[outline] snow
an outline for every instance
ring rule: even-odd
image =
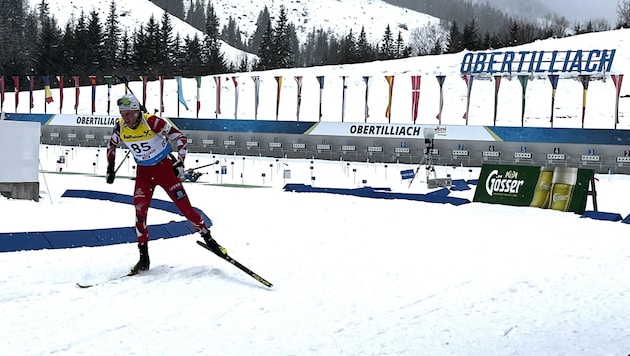
[[[422,354],[529,354],[625,354],[630,340],[630,319],[626,303],[630,290],[626,272],[630,267],[630,244],[627,224],[582,218],[576,214],[531,208],[472,203],[459,206],[403,200],[384,200],[318,193],[292,193],[281,190],[285,183],[309,184],[312,164],[317,186],[358,187],[365,178],[369,185],[405,192],[427,192],[422,174],[411,186],[398,173],[412,165],[352,162],[353,175],[343,162],[261,158],[189,154],[187,167],[206,164],[218,158],[230,170],[222,177],[207,168],[199,183],[184,184],[193,204],[213,219],[213,235],[235,258],[274,284],[271,290],[195,244],[196,235],[150,241],[151,270],[139,276],[119,279],[137,260],[136,244],[57,250],[20,251],[0,254],[0,311],[3,354],[169,354],[258,355],[321,354],[331,355]],[[98,176],[93,176],[97,148],[41,146],[40,202],[0,199],[1,232],[40,231],[133,226],[133,207],[117,203],[59,197],[67,189],[84,189],[133,194],[133,164],[124,163],[113,185],[104,183],[105,155],[99,155]],[[630,177],[622,175],[598,175],[598,209],[628,215],[630,208],[622,193],[630,188]],[[479,168],[437,167],[438,175],[466,179],[477,177]],[[149,213],[149,224],[181,221],[181,217],[153,209]],[[56,174],[56,159],[69,150],[65,171],[86,173],[82,175]],[[264,186],[259,188],[220,187],[217,182]],[[472,200],[474,189],[450,194]],[[79,289],[74,283],[101,283],[89,289]],[[154,198],[169,200],[159,188]],[[291,171],[291,179],[282,179],[284,168]]]

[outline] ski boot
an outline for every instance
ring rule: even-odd
[[[212,237],[209,230],[207,232],[202,234],[202,236],[206,244],[211,250],[213,252],[219,256],[223,257],[227,255],[227,250],[216,242]]]
[[[148,242],[138,243],[138,247],[140,256],[139,261],[132,267],[130,271],[127,275],[132,276],[140,273],[140,272],[148,270],[150,265],[150,261],[148,251]]]

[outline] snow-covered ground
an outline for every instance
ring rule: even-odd
[[[372,187],[388,187],[401,192],[427,192],[422,174],[411,186],[398,173],[413,166],[373,163],[340,162],[215,156],[190,154],[186,161],[189,168],[218,160],[229,168],[225,176],[208,169],[198,183],[185,183],[192,202],[213,220],[213,234],[233,256],[275,285],[270,290],[195,244],[196,235],[150,242],[151,270],[136,277],[119,279],[138,258],[135,244],[87,248],[0,253],[0,330],[3,355],[77,354],[348,355],[472,355],[540,354],[626,355],[630,341],[630,314],[626,305],[630,290],[630,243],[627,224],[594,220],[555,211],[475,203],[458,206],[403,200],[383,200],[328,194],[283,192],[284,183],[311,183],[311,171],[317,186],[358,187],[364,179]],[[133,208],[124,204],[59,197],[67,189],[87,189],[132,194],[134,181],[121,177],[133,174],[133,165],[124,162],[114,185],[107,185],[103,176],[90,176],[95,170],[102,175],[105,168],[104,153],[97,160],[95,148],[41,147],[40,202],[0,199],[1,232],[38,231],[133,226]],[[629,215],[630,209],[624,194],[630,187],[630,177],[619,175],[597,175],[598,210]],[[479,169],[438,167],[436,173],[464,179],[476,178]],[[150,209],[149,224],[158,224],[182,217]],[[88,175],[55,174],[56,158],[70,150],[64,171],[83,172]],[[218,182],[266,186],[258,189],[210,185]],[[474,189],[451,194],[472,200]],[[79,289],[74,283],[103,283],[89,289]],[[169,200],[160,188],[154,197]],[[291,171],[291,179],[283,179],[285,168]]]

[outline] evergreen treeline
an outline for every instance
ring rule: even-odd
[[[111,0],[107,18],[101,19],[95,10],[87,14],[82,12],[78,18],[61,27],[50,13],[46,0],[39,0],[35,11],[29,12],[24,0],[0,0],[0,49],[0,74],[9,77],[14,75],[39,77],[49,75],[55,76],[64,75],[70,85],[70,76],[78,75],[87,84],[88,76],[96,76],[99,84],[103,84],[105,75],[127,76],[132,80],[141,75],[171,78],[176,75],[189,76],[229,72],[237,70],[227,63],[220,49],[218,21],[211,5],[205,10],[204,37],[181,37],[173,28],[171,20],[166,11],[160,19],[151,17],[147,23],[142,24],[131,33],[122,30],[115,0]],[[8,91],[13,89],[13,81],[4,80]],[[21,89],[28,88],[27,80],[20,80]],[[43,83],[36,79],[34,87],[41,88]]]

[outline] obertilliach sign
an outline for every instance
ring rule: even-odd
[[[461,74],[471,75],[480,74],[522,74],[545,73],[549,74],[558,73],[592,74],[597,73],[610,73],[616,49],[601,49],[579,50],[528,51],[524,50],[518,51],[491,51],[469,52],[464,55],[460,68]]]

